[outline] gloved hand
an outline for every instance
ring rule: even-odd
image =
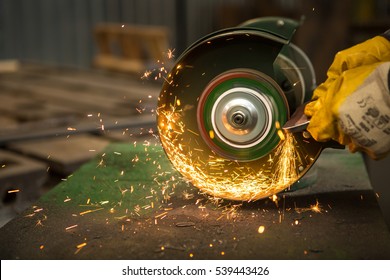
[[[351,151],[363,150],[372,158],[379,158],[385,156],[390,150],[390,95],[389,91],[390,77],[390,42],[382,36],[377,36],[358,45],[340,52],[336,56],[334,61],[328,71],[328,79],[314,91],[313,100],[305,108],[305,114],[312,118],[307,129],[317,141],[328,141],[332,139],[344,145],[348,145]]]

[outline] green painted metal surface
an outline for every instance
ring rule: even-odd
[[[61,205],[69,199],[72,205],[81,205],[79,209],[81,213],[89,210],[94,211],[100,208],[104,212],[114,212],[118,215],[134,215],[143,216],[160,209],[162,205],[171,196],[184,191],[187,185],[184,181],[180,180],[181,176],[171,165],[160,146],[150,146],[149,142],[135,144],[111,144],[104,153],[93,161],[86,164],[74,174],[70,176],[54,190],[42,198],[42,202]]]

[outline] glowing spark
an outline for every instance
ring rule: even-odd
[[[194,196],[194,195],[189,193],[185,191],[183,191],[183,197],[185,200],[189,200],[193,198]]]
[[[279,137],[281,140],[285,140],[286,138],[282,130],[278,130],[277,132]]]
[[[64,229],[67,230],[65,231],[76,228],[77,227],[79,226],[76,224],[71,226],[70,226]]]
[[[259,226],[258,231],[259,235],[260,234],[264,233],[265,229],[265,227],[263,226]]]
[[[222,250],[221,255],[224,256],[225,254],[224,250],[223,252]]]
[[[146,71],[141,78],[141,79],[145,79],[149,77],[152,73],[152,71]]]
[[[19,189],[15,189],[13,190],[8,190],[9,195],[11,193],[17,193],[21,191]]]
[[[189,255],[190,258],[193,258],[194,256],[193,252],[192,254],[191,252]]]
[[[76,131],[77,129],[72,127],[68,127],[67,130],[70,131]]]
[[[84,216],[83,215],[98,211],[105,209],[103,208],[96,208],[98,209],[89,210],[82,212],[79,213],[80,216]]]
[[[164,212],[160,214],[155,216],[155,218],[159,218],[166,215],[168,212]]]
[[[322,211],[322,210],[318,201],[319,200],[317,200],[315,205],[311,205],[310,207],[311,211],[318,213],[321,213]]]
[[[83,243],[82,243],[76,246],[77,249],[79,249],[84,247],[88,244],[85,242]]]
[[[44,245],[42,245],[38,248],[41,250],[45,249],[44,248]]]
[[[168,49],[167,54],[167,58],[169,59],[173,59],[174,57],[174,53],[175,49]]]
[[[323,211],[321,206],[319,202],[317,201],[319,200],[316,200],[316,204],[312,205],[309,206],[311,207],[305,208],[295,208],[295,210],[297,213],[301,213],[305,212],[310,211],[317,213],[322,213],[322,211]]]
[[[189,129],[186,130],[197,136],[199,136],[199,134]]]

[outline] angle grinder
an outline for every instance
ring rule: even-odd
[[[193,44],[179,57],[164,83],[158,100],[157,121],[160,138],[165,152],[176,169],[189,181],[203,192],[218,198],[248,201],[271,196],[287,188],[300,179],[312,166],[326,144],[317,142],[304,132],[307,123],[302,114],[302,105],[309,100],[316,85],[315,76],[312,65],[304,52],[290,41],[299,26],[298,22],[286,18],[268,17],[251,20],[236,27],[222,30],[206,36]],[[290,117],[295,112],[297,117]]]

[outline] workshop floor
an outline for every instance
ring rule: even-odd
[[[31,207],[0,230],[0,239],[4,245],[0,253],[1,259],[390,259],[390,234],[385,224],[373,192],[370,188],[360,155],[351,155],[344,151],[327,151],[316,162],[317,177],[310,187],[290,193],[280,194],[277,204],[269,199],[241,204],[222,202],[217,204],[198,193],[197,189],[184,182],[179,174],[173,170],[159,145],[139,145],[131,147],[127,144],[111,144],[102,156],[92,160],[59,185],[45,195]]]
[[[72,69],[56,68],[37,65],[22,65],[16,72],[0,73],[0,227],[28,207],[38,198],[99,153],[111,142],[128,142],[141,141],[155,130],[155,117],[154,113],[160,88],[160,81],[148,80],[133,75],[99,71],[84,71]]]
[[[155,136],[155,120],[154,111],[159,89],[158,84],[118,75],[28,67],[17,72],[0,76],[2,129],[0,131],[1,155],[0,183],[2,194],[0,213],[10,221],[0,229],[0,239],[3,245],[0,254],[1,259],[390,259],[390,233],[384,221],[366,172],[361,156],[344,150],[325,150],[299,186],[304,188],[280,194],[276,202],[266,199],[250,203],[216,202],[199,193],[197,189],[187,183],[171,166]]]

